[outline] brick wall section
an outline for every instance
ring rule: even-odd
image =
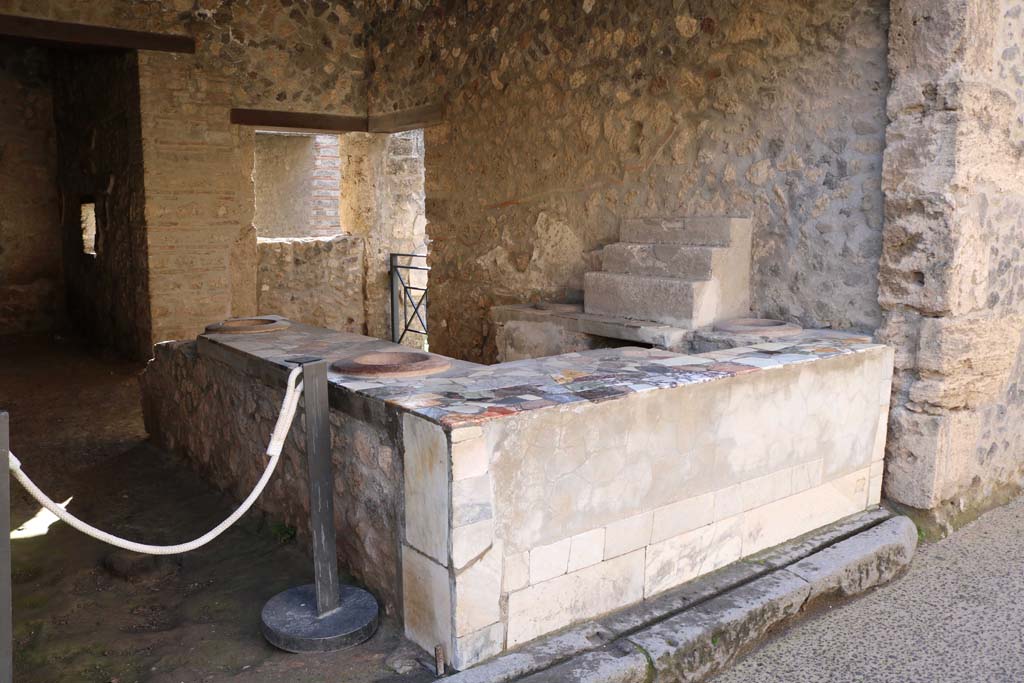
[[[128,356],[144,357],[149,354],[151,334],[149,285],[150,279],[144,206],[142,127],[140,119],[138,62],[134,53],[99,52],[53,53],[54,90],[53,110],[57,136],[58,166],[57,183],[60,188],[65,282],[69,316],[77,329],[93,341]],[[79,203],[85,196],[95,200],[96,222],[96,255],[84,254]]]
[[[52,330],[60,324],[64,314],[61,255],[61,236],[56,185],[56,146],[53,122],[49,63],[44,50],[0,43],[0,330],[0,334]]]
[[[316,135],[314,139],[314,172],[312,180],[312,196],[311,227],[314,234],[337,234],[341,233],[340,216],[340,137],[336,135]]]
[[[1024,439],[1024,352],[1024,276],[1020,248],[1024,230],[1024,66],[1024,3],[1017,1],[948,0],[900,1],[893,2],[889,61],[894,77],[888,103],[889,117],[884,179],[886,222],[879,297],[886,314],[880,338],[898,348],[886,470],[886,496],[906,505],[931,511],[928,516],[948,530],[1020,490],[1024,477],[1020,449]]]
[[[446,101],[446,124],[425,130],[427,211],[432,261],[431,350],[473,360],[494,359],[485,319],[490,306],[545,298],[580,299],[583,272],[597,269],[597,248],[617,239],[622,218],[654,214],[752,215],[755,221],[753,307],[756,314],[797,320],[805,325],[873,330],[880,321],[876,279],[882,228],[881,162],[885,123],[887,2],[758,0],[632,3],[507,1],[466,5],[450,0],[430,0],[420,3],[376,3],[367,34],[371,63],[371,111],[376,114],[436,101]]]

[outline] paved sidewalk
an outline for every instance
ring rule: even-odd
[[[841,607],[808,618],[791,627],[715,679],[713,683],[868,682],[930,683],[950,681],[995,683],[1024,681],[1024,497],[993,511],[941,542],[921,545],[907,575]]]

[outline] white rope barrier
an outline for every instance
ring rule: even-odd
[[[270,458],[262,476],[250,494],[228,518],[202,536],[190,542],[169,546],[149,545],[126,540],[93,527],[74,516],[43,493],[21,468],[21,462],[8,450],[10,472],[39,504],[75,529],[105,543],[130,551],[153,555],[171,555],[192,551],[212,541],[230,527],[250,509],[267,485],[277,465],[284,443],[293,421],[303,389],[303,382],[296,383],[302,371],[301,366],[292,370],[289,376],[286,392],[278,419],[265,454]]]

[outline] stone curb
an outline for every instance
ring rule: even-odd
[[[593,622],[582,624],[447,678],[454,683],[556,683],[669,683],[701,680],[724,667],[773,628],[795,616],[814,600],[855,595],[896,578],[910,563],[917,545],[917,529],[907,517],[893,517],[890,512],[880,509],[859,514],[729,566],[648,601]]]

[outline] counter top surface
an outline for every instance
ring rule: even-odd
[[[695,355],[685,355],[664,350],[633,347],[594,350],[487,366],[451,359],[451,367],[442,373],[414,378],[372,378],[347,376],[331,371],[328,380],[335,387],[383,401],[450,428],[557,405],[610,400],[642,392],[713,381],[746,373],[768,371],[780,367],[883,348],[868,336],[824,330],[807,330],[799,335],[777,341]],[[283,369],[290,368],[287,358],[302,355],[318,356],[332,362],[374,351],[407,351],[411,349],[374,338],[293,323],[288,329],[260,334],[209,334],[200,336],[221,348],[271,363]]]

